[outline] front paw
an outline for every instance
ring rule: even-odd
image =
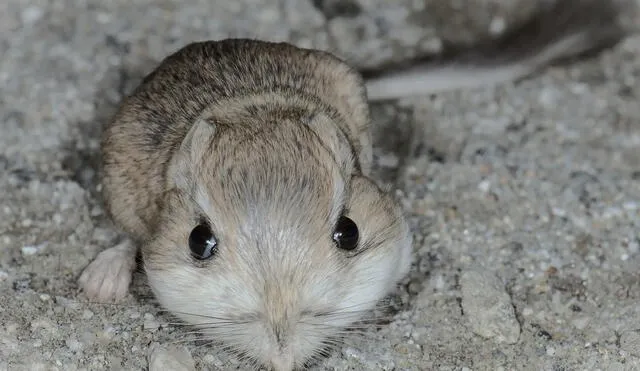
[[[135,267],[135,259],[136,249],[134,245],[130,240],[127,240],[98,254],[96,258],[85,268],[79,279],[79,283],[86,295],[90,300],[102,303],[120,301],[127,295],[132,276],[133,271]]]

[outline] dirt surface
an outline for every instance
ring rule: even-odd
[[[377,178],[395,189],[409,216],[415,236],[416,265],[396,295],[389,299],[388,321],[346,340],[345,346],[318,366],[319,370],[640,370],[640,158],[640,37],[632,36],[613,49],[570,66],[554,67],[522,82],[409,99],[372,106],[375,125]],[[95,255],[120,239],[104,215],[99,195],[98,149],[101,127],[121,99],[160,58],[190,40],[257,34],[322,47],[331,13],[313,1],[268,1],[204,2],[192,1],[128,2],[6,0],[0,7],[1,52],[0,93],[0,370],[147,370],[150,364],[168,365],[164,352],[150,357],[150,351],[178,345],[174,362],[204,370],[231,370],[237,362],[215,348],[192,341],[194,336],[155,304],[141,272],[136,273],[131,294],[119,305],[87,304],[77,286],[77,276]],[[499,2],[477,1],[474,6],[493,6]],[[430,33],[444,34],[436,22]],[[279,12],[285,4],[296,10]]]

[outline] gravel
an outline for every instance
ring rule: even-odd
[[[178,347],[173,345],[169,346],[164,346],[154,342],[150,347],[151,351],[149,358],[149,371],[156,371],[168,370],[177,371],[188,371],[195,370],[195,363],[188,349],[184,346]]]
[[[516,344],[520,333],[520,326],[516,318],[510,296],[505,290],[504,284],[491,271],[476,269],[464,271],[460,278],[462,307],[464,314],[468,319],[468,324],[474,333],[488,339],[494,339],[497,343]]]
[[[372,106],[375,125],[377,179],[394,188],[406,211],[415,234],[416,266],[379,316],[386,321],[346,339],[345,345],[317,368],[323,370],[531,370],[631,370],[640,368],[640,275],[637,268],[640,260],[640,37],[634,35],[612,49],[569,66],[553,66],[536,76],[517,83],[413,98]],[[98,252],[119,242],[119,236],[105,217],[99,196],[98,165],[101,127],[121,99],[159,59],[191,40],[252,36],[333,50],[362,67],[380,65],[420,54],[439,54],[443,45],[465,45],[502,31],[527,17],[538,3],[527,0],[403,1],[398,9],[377,0],[346,1],[179,1],[7,0],[0,5],[0,124],[0,370],[155,370],[175,363],[173,369],[228,370],[239,363],[215,347],[193,341],[193,334],[156,305],[141,272],[136,272],[130,295],[119,305],[87,304],[78,291],[77,276]]]

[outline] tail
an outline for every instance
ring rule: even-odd
[[[553,0],[553,3],[545,7],[528,22],[497,39],[489,41],[484,45],[473,46],[473,50],[453,54],[451,58],[443,57],[440,61],[418,62],[413,66],[394,70],[372,71],[363,71],[369,100],[376,101],[394,99],[414,95],[421,95],[485,85],[494,85],[524,78],[551,64],[597,51],[616,44],[627,34],[620,22],[620,17],[625,8],[621,0]]]

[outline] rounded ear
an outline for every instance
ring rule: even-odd
[[[336,123],[324,113],[316,112],[307,116],[303,120],[304,124],[313,130],[326,147],[330,149],[344,176],[350,176],[354,170],[354,161],[358,160],[349,141],[348,134],[340,130],[335,130]]]
[[[188,131],[180,145],[176,150],[171,159],[167,172],[167,180],[169,187],[174,186],[184,190],[189,189],[193,175],[194,164],[198,162],[203,153],[207,151],[212,138],[216,130],[216,125],[211,119],[205,118],[198,118]]]
[[[372,159],[372,141],[369,129],[370,121],[369,107],[365,85],[362,75],[345,61],[332,54],[321,51],[314,51],[314,56],[319,59],[313,72],[319,81],[318,86],[322,91],[321,97],[330,105],[335,107],[348,124],[348,133],[356,147],[356,150],[363,173],[368,174],[370,170]]]

